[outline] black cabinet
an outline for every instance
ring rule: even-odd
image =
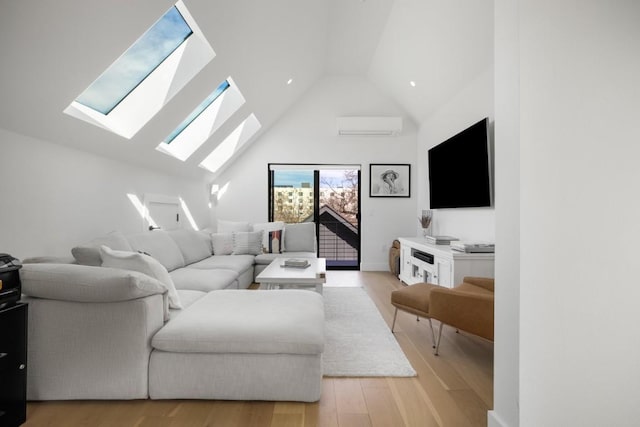
[[[27,304],[19,303],[12,306],[0,309],[0,426],[18,426],[26,421],[26,406],[27,342]]]

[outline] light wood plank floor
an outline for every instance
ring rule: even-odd
[[[493,384],[493,345],[481,339],[456,332],[450,328],[444,329],[439,356],[433,356],[429,329],[426,321],[416,322],[416,317],[399,311],[396,327],[396,338],[419,376],[412,378],[324,378],[322,400],[312,404],[298,403],[203,401],[111,401],[33,402],[28,404],[27,426],[238,426],[283,426],[368,426],[395,427],[399,426],[442,427],[486,426],[486,412],[492,408]],[[365,288],[378,307],[384,319],[391,325],[394,310],[389,301],[391,291],[403,286],[391,273],[373,272],[329,271],[327,275],[327,286],[361,286]]]

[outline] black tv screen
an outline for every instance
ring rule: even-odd
[[[488,118],[486,118],[428,150],[430,209],[473,207],[486,207],[491,206],[491,176],[490,157],[488,139]]]

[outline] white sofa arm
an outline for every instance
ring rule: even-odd
[[[151,352],[151,339],[164,324],[166,290],[161,283],[143,274],[108,268],[55,264],[33,264],[22,267],[21,277],[25,302],[29,304],[28,335],[28,368],[27,399],[32,400],[104,399],[143,399],[148,397],[148,365]]]
[[[161,282],[144,274],[127,270],[71,264],[43,264],[24,264],[20,272],[23,294],[33,297],[57,300],[83,302],[111,302],[131,300],[157,294],[166,294],[166,288]]]

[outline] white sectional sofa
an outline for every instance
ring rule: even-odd
[[[277,254],[236,253],[219,255],[215,253],[216,242],[205,233],[185,230],[166,232],[155,231],[127,236],[114,232],[72,250],[77,264],[25,262],[21,271],[23,301],[29,303],[28,374],[28,400],[173,398],[316,401],[320,396],[322,374],[321,359],[324,346],[324,309],[321,295],[306,290],[245,290],[258,270],[276,256],[315,256],[315,252],[302,250]],[[294,249],[315,249],[315,234],[308,233],[313,224],[286,226],[283,241]],[[121,258],[128,262],[141,261],[151,270],[104,267],[114,260]],[[171,293],[164,273],[172,279],[180,309],[170,297]],[[236,232],[234,238],[247,239],[250,232]]]

